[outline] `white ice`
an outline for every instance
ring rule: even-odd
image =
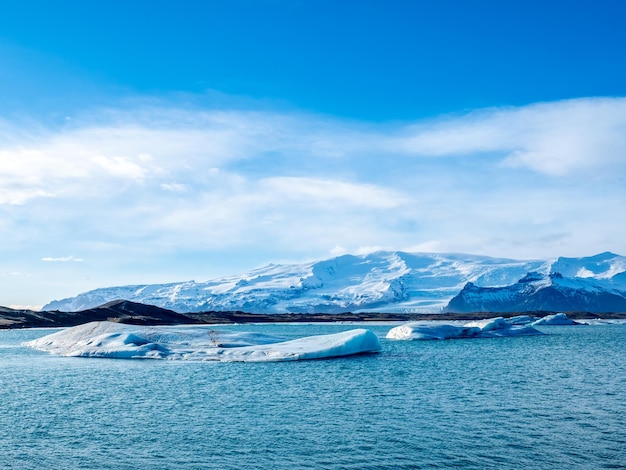
[[[364,329],[357,329],[334,334],[307,337],[286,341],[282,338],[256,333],[231,332],[200,327],[170,328],[137,326],[108,322],[93,322],[63,330],[26,343],[30,347],[62,356],[139,359],[151,358],[156,359],[255,362],[282,361],[331,358],[380,351],[380,343],[377,336],[371,331]]]
[[[558,314],[548,315],[532,323],[533,326],[542,326],[565,325],[578,325],[583,324],[570,319],[565,313],[556,313]]]
[[[537,317],[532,316],[528,315],[518,315],[520,316],[516,316],[508,318],[507,317],[507,322],[508,322],[513,325],[525,325],[530,324],[537,320]]]
[[[391,329],[386,336],[387,339],[404,340],[426,340],[472,338],[487,338],[509,336],[518,336],[539,335],[544,334],[530,326],[516,324],[515,321],[509,321],[501,317],[489,319],[454,325],[452,324],[428,324],[416,322],[407,323]]]

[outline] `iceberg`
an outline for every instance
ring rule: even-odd
[[[539,318],[538,317],[527,315],[520,315],[508,318],[507,317],[507,322],[514,325],[525,325],[530,324],[537,320]]]
[[[137,326],[104,321],[93,322],[63,330],[23,344],[38,350],[62,356],[135,359],[153,359],[254,362],[285,361],[332,358],[364,353],[380,352],[380,343],[377,336],[368,329],[356,329],[334,334],[305,337],[287,341],[283,338],[252,332],[236,332],[196,327],[174,328]]]
[[[573,325],[579,325],[584,324],[570,319],[565,313],[556,313],[558,314],[548,315],[532,323],[533,326],[540,326]]]
[[[391,329],[386,336],[387,339],[399,340],[436,340],[470,338],[488,338],[510,336],[521,336],[540,335],[545,334],[530,326],[517,324],[516,321],[510,321],[498,316],[497,318],[488,319],[470,322],[461,325],[443,324],[428,324],[417,322],[410,322]]]

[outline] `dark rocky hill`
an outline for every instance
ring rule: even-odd
[[[105,321],[105,320],[136,324],[150,324],[155,325],[166,324],[189,323],[193,321],[188,317],[169,310],[154,306],[141,304],[123,300],[116,300],[98,307],[77,312],[16,310],[0,306],[0,328],[47,327],[58,327],[73,326],[93,321]]]
[[[388,321],[445,320],[476,320],[499,316],[508,317],[530,313],[538,318],[555,312],[551,311],[472,312],[424,314],[380,313],[372,312],[354,313],[348,312],[336,314],[316,313],[266,314],[256,314],[239,311],[217,311],[183,314],[158,307],[124,300],[117,300],[98,307],[76,312],[17,310],[0,306],[0,329],[15,328],[60,327],[69,327],[93,321],[113,321],[122,323],[146,325],[209,324],[299,322]],[[626,313],[598,314],[581,311],[567,313],[571,319],[600,318],[626,319]]]

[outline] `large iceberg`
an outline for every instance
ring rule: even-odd
[[[256,333],[234,332],[197,327],[172,328],[136,326],[104,321],[88,323],[60,331],[26,343],[28,347],[64,356],[135,359],[163,359],[209,361],[266,362],[332,358],[357,354],[379,352],[380,344],[377,336],[368,329],[356,329],[334,334],[305,337],[287,341],[283,338]]]
[[[541,335],[543,333],[530,326],[517,324],[516,321],[507,320],[501,317],[476,321],[463,324],[448,324],[434,323],[426,324],[418,322],[410,322],[391,329],[386,336],[387,339],[402,340],[435,340],[469,338],[487,338],[509,336],[518,336]]]

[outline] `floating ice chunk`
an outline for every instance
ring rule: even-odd
[[[279,343],[264,345],[235,348],[219,348],[208,351],[199,351],[195,354],[185,357],[191,359],[205,359],[202,355],[206,353],[206,360],[257,362],[321,359],[346,356],[358,354],[379,352],[381,347],[378,337],[372,331],[365,329],[355,329],[339,333],[306,337]]]
[[[513,325],[527,325],[532,323],[537,320],[537,317],[532,316],[528,315],[519,315],[517,316],[511,317],[507,319],[508,322]]]
[[[380,350],[380,343],[376,335],[369,330],[359,329],[331,335],[315,336],[286,341],[282,338],[258,333],[236,332],[209,329],[205,327],[188,327],[175,329],[164,327],[146,327],[107,322],[93,322],[60,331],[26,343],[29,347],[59,355],[68,356],[135,359],[142,358],[186,360],[247,361],[245,362],[279,361],[336,357],[369,352],[376,352]]]
[[[508,336],[518,336],[539,335],[544,334],[530,326],[518,325],[501,317],[470,322],[463,325],[408,323],[391,329],[386,336],[387,339],[406,340],[423,340],[446,339],[475,338],[486,338]]]
[[[597,318],[595,319],[586,319],[584,323],[580,323],[582,324],[587,325],[626,325],[626,319],[605,319]]]
[[[235,332],[208,329],[204,327],[175,328],[163,327],[144,327],[104,321],[89,323],[66,329],[29,342],[24,345],[37,349],[59,355],[129,358],[146,357],[167,357],[176,352],[196,349],[237,347],[282,342],[284,338],[257,333]]]
[[[577,325],[584,324],[570,319],[565,313],[556,313],[558,314],[548,315],[532,323],[533,326],[542,326],[565,325]]]
[[[467,328],[463,326],[459,326],[446,324],[432,325],[426,325],[419,323],[408,323],[403,325],[393,328],[386,335],[386,339],[407,340],[420,340],[466,338],[473,337],[480,333],[480,328]]]

